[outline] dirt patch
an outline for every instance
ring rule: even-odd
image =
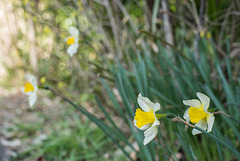
[[[38,95],[38,100],[34,107],[34,108],[29,107],[28,101],[27,97],[18,90],[12,91],[8,91],[1,89],[0,92],[0,103],[1,101],[0,110],[0,160],[6,159],[19,153],[32,146],[32,144],[38,143],[45,138],[48,134],[48,130],[45,125],[46,121],[50,123],[56,119],[64,110],[64,105],[60,104],[60,99],[56,98],[52,100],[47,97],[45,92],[41,92],[41,95]],[[56,106],[58,108],[52,108]],[[37,129],[42,128],[43,129]]]

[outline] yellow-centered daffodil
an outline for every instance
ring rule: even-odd
[[[37,83],[37,79],[32,75],[28,74],[25,75],[26,82],[24,86],[24,87],[21,88],[21,91],[28,96],[29,103],[30,107],[32,107],[36,101],[37,97],[36,93],[38,89]]]
[[[67,37],[65,40],[67,45],[69,45],[68,50],[67,48],[67,53],[71,56],[72,56],[77,53],[78,47],[79,36],[79,32],[77,28],[73,27],[70,27],[69,30],[69,32],[71,36]]]
[[[196,99],[188,100],[183,100],[183,104],[184,104],[191,107],[184,113],[184,119],[188,122],[190,121],[197,126],[205,130],[207,130],[207,132],[211,132],[214,122],[214,116],[212,113],[208,112],[208,110],[210,102],[210,98],[204,94],[198,92],[197,95],[200,100],[200,101]],[[193,135],[199,134],[202,132],[194,128],[192,132]]]
[[[141,130],[146,130],[144,133],[145,138],[144,139],[143,144],[145,145],[147,144],[157,135],[158,131],[156,126],[161,124],[160,123],[158,119],[161,117],[161,114],[156,114],[155,112],[159,110],[160,110],[160,104],[151,102],[147,97],[143,97],[141,96],[143,95],[139,94],[137,99],[138,105],[139,103],[140,108],[137,109],[135,113],[135,117],[133,122],[135,126]]]

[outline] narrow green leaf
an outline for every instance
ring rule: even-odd
[[[218,137],[215,136],[210,133],[209,133],[202,129],[197,126],[195,126],[195,128],[203,133],[208,136],[212,138],[216,141],[218,142],[224,146],[232,152],[234,153],[237,158],[240,158],[240,153],[237,149],[232,147],[232,146],[218,138]]]

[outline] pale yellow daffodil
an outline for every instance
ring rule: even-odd
[[[186,121],[188,122],[190,121],[197,126],[203,129],[203,130],[207,130],[207,132],[211,132],[214,122],[215,117],[214,116],[212,113],[208,112],[208,110],[210,102],[210,98],[204,94],[198,92],[197,95],[200,100],[200,101],[196,99],[188,100],[183,100],[183,104],[184,104],[191,107],[187,110],[186,111],[183,116]],[[194,135],[202,133],[202,132],[194,128],[192,131],[193,136]]]

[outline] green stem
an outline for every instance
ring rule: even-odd
[[[167,113],[167,118],[172,118],[177,117],[177,115],[173,113]]]
[[[207,111],[211,113],[215,111],[215,109],[208,109]]]
[[[46,87],[44,86],[39,86],[38,84],[38,88],[41,89],[46,89]]]
[[[167,114],[156,114],[154,115],[158,118],[156,119],[159,119],[167,117]]]

